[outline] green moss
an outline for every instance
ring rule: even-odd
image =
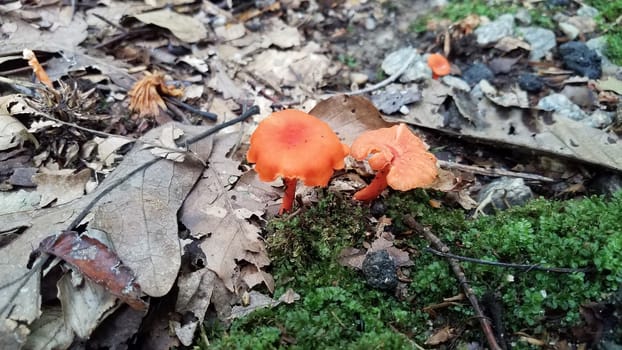
[[[428,243],[417,235],[408,234],[402,220],[405,214],[414,215],[419,222],[430,227],[451,249],[453,253],[487,260],[560,267],[593,268],[590,272],[564,274],[538,271],[523,271],[463,262],[464,271],[476,294],[480,297],[489,292],[499,295],[505,310],[504,321],[509,333],[520,330],[539,335],[550,330],[560,331],[579,322],[579,307],[583,302],[603,300],[622,283],[622,222],[618,219],[622,208],[622,192],[608,200],[598,197],[562,202],[535,200],[522,207],[471,220],[459,209],[431,209],[427,200],[444,194],[424,191],[413,191],[406,193],[393,193],[386,200],[386,215],[392,218],[397,247],[409,249],[415,265],[410,271],[409,294],[404,302],[386,293],[369,289],[358,272],[341,266],[337,262],[337,254],[346,246],[361,246],[365,232],[369,231],[367,210],[331,194],[301,214],[274,220],[269,223],[267,242],[272,256],[278,296],[291,287],[303,297],[296,303],[257,311],[243,319],[235,320],[228,331],[215,333],[210,349],[309,349],[412,349],[414,343],[422,344],[433,329],[447,325],[462,326],[471,323],[474,331],[462,333],[461,340],[476,340],[480,335],[470,306],[467,302],[436,311],[436,317],[432,318],[422,311],[424,307],[437,304],[447,297],[461,293],[460,288],[446,261],[425,251]]]

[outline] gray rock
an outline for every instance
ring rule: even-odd
[[[399,81],[403,83],[423,81],[432,77],[432,71],[424,60],[422,56],[417,53],[415,49],[409,47],[407,48],[400,49],[389,54],[384,60],[381,67],[387,75],[392,75],[398,72],[409,58],[412,53],[414,53],[415,57],[414,61],[399,78]]]
[[[470,91],[471,89],[468,83],[457,77],[448,75],[441,78],[441,82],[450,87],[465,91],[466,92]]]
[[[599,12],[596,8],[590,6],[584,5],[579,9],[578,8],[577,14],[578,16],[582,16],[594,18],[598,16]]]
[[[588,77],[591,79],[599,79],[602,73],[601,66],[601,58],[597,53],[582,42],[576,41],[571,41],[560,45],[559,52],[566,68],[573,70],[577,74]]]
[[[365,23],[365,28],[369,31],[371,31],[375,29],[376,27],[376,21],[374,17],[370,16],[366,18]]]
[[[493,21],[489,23],[479,26],[474,32],[477,38],[477,43],[480,45],[485,45],[496,42],[502,38],[506,36],[512,35],[514,26],[514,16],[510,14],[504,14]]]
[[[542,79],[538,76],[534,74],[530,73],[524,73],[519,76],[518,81],[519,87],[524,90],[528,92],[536,93],[542,90],[544,83]]]
[[[600,110],[596,110],[587,118],[582,121],[592,127],[602,129],[608,127],[613,122],[615,113],[613,112],[608,112]]]
[[[566,36],[568,39],[573,40],[580,34],[580,30],[578,28],[571,24],[566,22],[560,22],[558,25],[560,29]]]
[[[607,54],[607,45],[606,38],[603,36],[592,39],[586,42],[587,47],[595,51],[597,55],[599,55],[601,59],[601,67],[603,75],[615,75],[619,72],[622,72],[622,67],[616,65],[608,59]]]
[[[545,97],[541,99],[537,105],[539,109],[547,111],[554,111],[558,114],[565,117],[575,120],[581,120],[586,118],[587,114],[578,106],[570,101],[566,96],[562,94],[555,93]]]
[[[532,23],[532,18],[528,10],[524,8],[520,8],[515,14],[515,18],[520,24],[528,26]]]
[[[482,80],[486,80],[491,81],[494,79],[494,75],[492,71],[485,64],[481,63],[477,63],[472,65],[463,71],[462,77],[469,85],[473,86],[477,84]]]
[[[413,88],[403,89],[388,88],[386,90],[371,96],[372,103],[381,111],[386,114],[392,114],[398,111],[405,105],[419,101],[422,97],[421,92],[415,87],[411,87]]]
[[[491,213],[495,210],[503,210],[508,208],[508,205],[512,207],[523,205],[533,198],[533,193],[529,187],[525,185],[523,178],[515,178],[503,177],[494,181],[483,187],[478,196],[478,203],[480,203],[480,209],[487,213]]]
[[[522,34],[525,40],[530,44],[531,48],[530,59],[537,61],[547,55],[552,49],[556,47],[556,40],[555,33],[552,31],[544,28],[536,27],[522,27],[518,29]]]
[[[600,195],[610,196],[621,190],[622,190],[622,177],[617,174],[600,174],[594,178],[590,185],[590,192]]]
[[[376,289],[388,291],[393,291],[396,289],[398,282],[395,263],[386,250],[381,250],[379,251],[368,253],[362,265],[362,271],[368,285]]]

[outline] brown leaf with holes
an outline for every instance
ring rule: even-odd
[[[135,282],[136,277],[130,268],[123,264],[117,255],[99,240],[86,236],[82,236],[74,231],[65,231],[58,235],[49,236],[42,240],[37,251],[50,254],[58,257],[77,268],[81,273],[95,282],[105,287],[110,293],[137,310],[146,310],[147,304],[140,297],[142,293],[139,285]]]
[[[263,240],[260,236],[260,228],[250,222],[251,216],[261,217],[269,203],[262,201],[268,194],[262,194],[241,181],[243,174],[239,168],[239,162],[227,157],[237,140],[237,133],[219,135],[215,143],[209,166],[186,199],[181,210],[181,221],[191,232],[195,236],[206,236],[200,247],[205,254],[207,267],[216,273],[230,291],[236,292],[243,281],[252,286],[263,282],[272,293],[274,289],[274,279],[262,269],[270,263]],[[238,264],[249,265],[242,269]]]
[[[139,117],[156,116],[160,113],[160,109],[167,110],[166,104],[160,95],[166,95],[175,97],[179,97],[183,95],[183,89],[178,89],[173,86],[166,85],[163,74],[158,72],[155,73],[147,73],[147,75],[133,85],[132,89],[128,92],[128,96],[130,96],[130,109],[139,113]]]

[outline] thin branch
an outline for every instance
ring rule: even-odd
[[[589,272],[594,270],[590,268],[570,268],[548,267],[544,267],[539,265],[527,264],[518,264],[489,261],[457,255],[446,252],[442,252],[426,246],[426,251],[439,256],[478,264],[496,266],[506,268],[510,268],[524,270],[528,272],[534,270],[561,273],[566,273]]]
[[[210,120],[211,121],[217,121],[217,115],[213,113],[207,111],[203,111],[193,106],[168,96],[163,96],[163,99],[167,102],[181,108],[183,108],[188,111]]]
[[[463,171],[482,175],[491,176],[505,176],[518,178],[522,178],[530,180],[546,182],[555,182],[556,180],[551,178],[539,175],[519,172],[515,172],[507,170],[501,169],[486,169],[481,167],[462,164],[446,161],[438,160],[439,167],[450,169],[455,169]]]
[[[473,308],[488,342],[490,349],[495,350],[501,350],[501,348],[496,341],[490,320],[484,315],[475,295],[468,282],[464,273],[457,260],[452,258],[447,259],[467,298],[470,302]],[[444,253],[449,253],[449,247],[442,242],[437,236],[432,233],[430,229],[420,224],[409,214],[404,217],[404,221],[407,226],[421,234],[433,245],[440,251]]]
[[[366,88],[348,92],[338,92],[319,96],[323,99],[329,98],[336,95],[356,95],[368,93],[384,87],[388,85],[399,78],[414,61],[417,56],[416,51],[413,51],[404,64],[398,71],[386,79],[376,84],[370,86]]]

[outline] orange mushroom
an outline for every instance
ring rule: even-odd
[[[429,55],[427,62],[433,73],[433,79],[444,76],[449,74],[451,70],[451,67],[449,62],[444,56],[440,54],[435,53]]]
[[[400,191],[406,191],[414,188],[428,186],[434,182],[438,173],[436,164],[437,160],[431,153],[427,152],[427,148],[423,141],[413,134],[404,123],[395,126],[365,132],[356,139],[352,145],[350,154],[357,160],[362,160],[371,155],[367,160],[371,168],[377,171],[376,176],[368,186],[354,194],[354,199],[361,201],[370,201],[378,197],[387,186]]]
[[[274,181],[278,176],[283,177],[285,185],[285,193],[279,214],[290,211],[292,207],[297,181],[301,179],[306,186],[326,186],[335,169],[342,169],[344,165],[344,159],[349,151],[348,147],[340,142],[337,136],[327,123],[302,111],[294,110],[283,110],[272,114],[263,120],[251,136],[247,159],[251,163],[255,163],[255,170],[262,181]]]

